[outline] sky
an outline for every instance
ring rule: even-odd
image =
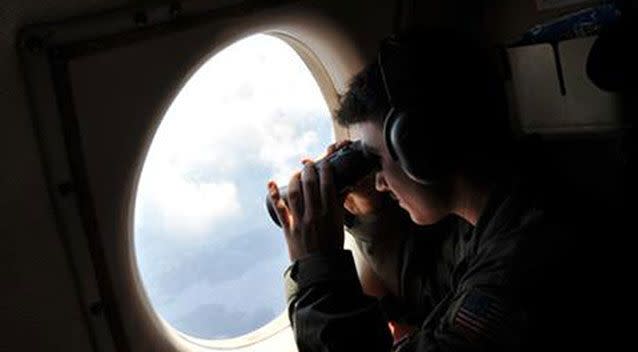
[[[266,182],[271,179],[285,185],[294,171],[300,168],[302,158],[317,158],[334,139],[329,110],[312,75],[295,51],[279,38],[258,34],[238,41],[205,62],[187,82],[165,114],[149,150],[140,179],[135,208],[135,250],[139,271],[147,294],[156,312],[177,330],[195,337],[214,339],[236,337],[261,327],[283,312],[285,306],[282,275],[289,262],[282,231],[272,223],[265,208]]]

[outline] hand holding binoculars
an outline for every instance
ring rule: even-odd
[[[332,166],[334,183],[336,188],[337,194],[344,195],[348,193],[353,186],[370,173],[380,168],[378,156],[368,151],[361,141],[355,141],[347,145],[333,153],[316,162],[316,168],[321,167],[322,163],[328,163]],[[270,217],[276,225],[281,227],[273,205],[267,195],[266,200],[266,204]],[[279,192],[281,197],[285,202],[287,199],[287,187],[280,187]]]

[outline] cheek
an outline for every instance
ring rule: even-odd
[[[408,179],[398,163],[392,160],[388,160],[384,159],[382,162],[382,167],[386,176],[387,181],[391,188],[395,188],[399,189],[404,188],[404,185]]]
[[[411,217],[414,222],[420,225],[430,225],[436,223],[449,214],[448,208],[443,198],[435,192],[430,192],[427,190],[422,189],[414,191],[410,196]]]
[[[434,187],[424,187],[410,179],[402,170],[397,163],[392,162],[384,165],[385,171],[385,179],[391,191],[397,195],[402,201],[406,209],[410,214],[412,221],[420,225],[428,225],[436,223],[448,214],[446,204],[442,195],[438,193]]]

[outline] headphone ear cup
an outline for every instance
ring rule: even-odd
[[[391,132],[398,116],[394,107],[391,107],[386,116],[384,120],[384,124],[383,129],[385,143],[388,151],[393,160],[398,161],[398,156],[393,145],[391,136]]]
[[[391,155],[400,165],[403,171],[413,180],[421,184],[428,185],[433,183],[436,178],[436,163],[431,159],[432,152],[428,146],[428,135],[423,133],[423,126],[413,126],[407,112],[403,111],[395,111],[391,110],[392,116],[389,115],[384,126],[384,131],[387,147]]]

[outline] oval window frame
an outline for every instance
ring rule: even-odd
[[[174,95],[165,103],[164,112],[172,103],[177,95],[193,75],[211,58],[243,38],[258,34],[270,35],[282,40],[296,52],[309,70],[317,84],[332,116],[339,105],[340,91],[344,91],[351,75],[364,65],[358,48],[345,34],[325,29],[331,27],[321,27],[332,21],[316,17],[312,17],[317,23],[308,27],[317,31],[309,31],[296,21],[269,28],[253,28],[231,38],[216,46],[204,56],[191,69],[174,91]],[[153,308],[143,285],[135,257],[133,216],[131,214],[129,228],[131,238],[130,259],[136,282],[136,289],[144,302],[145,310],[154,323],[177,349],[183,351],[203,350],[210,351],[268,351],[274,348],[294,347],[294,337],[285,311],[261,328],[234,338],[216,340],[193,337],[176,329],[160,316]],[[338,43],[328,56],[332,65],[328,68],[315,48],[330,46],[332,39]],[[348,139],[348,129],[332,122],[335,140]],[[142,166],[156,132],[163,119],[163,113],[159,118],[141,158]],[[347,43],[346,55],[335,48],[343,47]],[[132,195],[132,209],[134,209],[136,191]],[[140,182],[141,166],[137,176],[136,185]],[[341,60],[342,67],[336,67]]]

